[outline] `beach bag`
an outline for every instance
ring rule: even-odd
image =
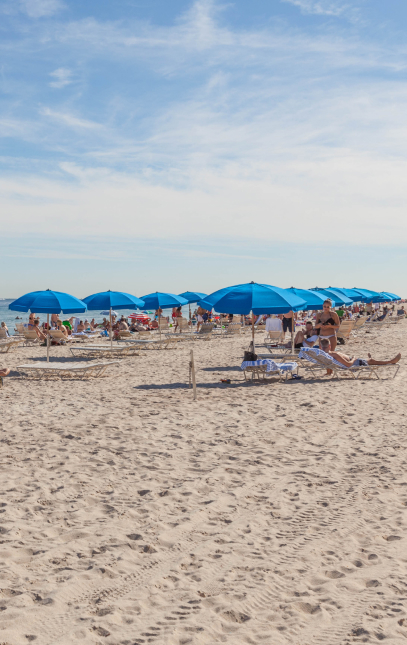
[[[251,342],[249,346],[249,350],[244,352],[244,356],[243,360],[246,361],[256,361],[257,359],[257,354],[255,354],[253,350],[254,350],[253,342]]]

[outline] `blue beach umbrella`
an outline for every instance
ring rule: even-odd
[[[401,300],[401,297],[397,295],[390,292],[380,292],[380,295],[384,297],[387,297],[389,301],[396,301]]]
[[[387,300],[378,292],[374,291],[365,289],[355,288],[353,289],[358,292],[361,296],[360,300],[365,303],[370,303],[370,302],[374,303],[379,302],[384,302]]]
[[[144,301],[146,309],[166,309],[181,306],[188,304],[188,300],[181,296],[176,295],[176,294],[160,292],[155,292],[142,297],[143,302]]]
[[[214,309],[219,312],[233,314],[247,315],[251,311],[255,314],[267,314],[286,313],[303,309],[306,305],[305,299],[300,298],[289,290],[273,286],[251,282],[246,284],[237,285],[221,289],[207,296],[199,302],[199,305],[208,310]],[[254,320],[252,326],[253,348],[254,346]]]
[[[354,289],[350,289],[333,287],[328,287],[328,289],[332,289],[344,295],[354,302],[356,302],[360,300],[360,294],[356,291]]]
[[[202,293],[198,292],[193,292],[187,291],[178,295],[186,299],[188,303],[193,304],[191,303],[196,303],[206,297],[207,294]]]
[[[186,292],[179,294],[179,295],[187,300],[189,305],[189,317],[191,321],[191,308],[190,306],[192,303],[196,303],[206,297],[207,294],[202,293],[198,292],[194,292],[186,291]]]
[[[41,313],[47,314],[47,328],[49,332],[49,314],[56,314],[63,313],[68,314],[85,312],[88,309],[86,303],[67,293],[53,291],[49,290],[28,293],[9,304],[9,309],[15,311]],[[47,362],[49,362],[49,333],[47,336]]]
[[[182,306],[188,304],[188,302],[186,298],[171,293],[155,292],[142,297],[142,298],[145,303],[145,309],[165,309],[169,308]],[[161,327],[160,322],[161,314],[159,314],[159,326],[160,338],[161,336]]]
[[[336,303],[336,306],[345,305],[351,305],[353,301],[342,293],[333,289],[321,288],[316,288],[311,290],[325,295],[325,297],[330,299]]]
[[[326,299],[324,295],[314,291],[303,289],[297,289],[293,287],[287,289],[305,301],[306,305],[303,310],[307,311],[314,310],[323,310],[323,303]],[[335,301],[333,301],[333,306],[335,306]]]
[[[93,294],[83,299],[89,310],[109,310],[110,326],[110,336],[111,348],[112,346],[112,310],[134,308],[144,308],[144,301],[130,294],[123,292],[112,291],[108,290],[108,291]]]

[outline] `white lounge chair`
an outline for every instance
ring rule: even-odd
[[[245,381],[247,378],[247,374],[250,374],[253,381],[256,375],[260,381],[261,376],[265,379],[266,375],[274,376],[278,375],[280,381],[284,375],[286,381],[289,374],[293,375],[293,371],[298,374],[298,364],[294,362],[276,363],[275,361],[268,359],[260,359],[255,361],[245,361],[241,364],[241,368],[244,372]]]
[[[351,334],[355,327],[355,321],[351,320],[343,320],[341,323],[337,332],[337,337],[343,340],[343,345],[350,338]]]
[[[112,348],[109,342],[107,342],[103,345],[96,345],[92,344],[72,347],[69,347],[73,356],[81,355],[86,356],[113,356],[116,358],[125,358],[128,356],[138,356],[137,347],[130,343],[122,343],[114,342]]]
[[[28,377],[37,378],[66,378],[78,377],[83,379],[92,377],[96,378],[104,376],[109,367],[120,363],[118,361],[98,362],[81,362],[77,363],[71,362],[43,362],[34,363],[18,366],[16,369],[24,375]]]
[[[12,337],[8,339],[0,342],[0,353],[7,353],[16,349],[25,342],[25,338],[14,338]]]
[[[24,343],[26,346],[31,345],[38,344],[40,341],[35,330],[29,330],[25,328],[23,328]]]
[[[126,338],[119,340],[119,344],[130,344],[134,347],[138,349],[166,349],[175,348],[179,340],[183,340],[178,335],[172,334],[167,334],[161,338],[154,337],[150,334],[150,338],[143,338],[139,339],[135,338]]]
[[[50,333],[50,339],[55,342],[58,342],[58,344],[64,344],[67,342],[71,342],[73,339],[69,336],[65,336],[63,332],[60,330],[52,330],[51,328]]]
[[[177,339],[190,340],[208,340],[213,336],[212,334],[214,326],[214,323],[202,323],[201,327],[200,327],[199,331],[173,334],[174,338],[176,336]],[[167,338],[172,336],[167,334]]]
[[[355,379],[359,378],[362,373],[364,372],[369,374],[368,378],[374,377],[380,380],[380,376],[378,374],[379,369],[382,368],[395,367],[394,378],[400,368],[400,363],[384,365],[371,365],[346,367],[327,353],[317,348],[313,347],[314,348],[302,348],[299,354],[299,359],[304,359],[310,363],[309,368],[313,373],[315,370],[328,369],[332,370],[334,377],[339,378],[339,374],[350,374]]]
[[[241,334],[243,329],[241,323],[239,322],[230,322],[223,336],[233,336],[238,334],[240,335]]]

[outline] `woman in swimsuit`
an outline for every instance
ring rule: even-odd
[[[319,333],[320,337],[324,337],[329,339],[331,348],[331,351],[334,351],[337,345],[337,340],[336,333],[340,325],[340,321],[336,312],[331,309],[332,305],[332,301],[328,299],[323,302],[323,311],[317,313],[315,329],[319,329]]]

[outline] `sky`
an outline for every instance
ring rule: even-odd
[[[407,297],[405,274],[407,231],[406,209],[407,197],[407,44],[407,3],[396,0],[234,0],[114,0],[0,0],[0,297],[16,297],[28,291],[48,288],[69,292],[81,297],[109,288],[141,295],[157,290],[178,293],[189,289],[208,293],[225,286],[253,280],[282,287],[355,286],[395,292]]]

